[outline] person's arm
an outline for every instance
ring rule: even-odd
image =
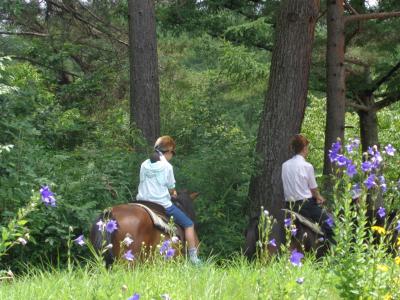
[[[175,187],[175,180],[174,176],[173,167],[171,166],[168,171],[167,178],[167,184],[169,192],[171,196],[171,197],[175,198],[177,197],[177,193]]]
[[[315,198],[317,203],[319,204],[323,204],[325,202],[325,198],[320,195],[318,188],[314,188],[309,190],[311,191],[313,197]]]
[[[325,201],[325,200],[320,194],[318,188],[317,181],[316,183],[314,169],[311,164],[310,166],[308,169],[308,176],[309,180],[308,184],[313,197],[315,198],[317,203],[320,204],[324,203]]]
[[[177,193],[175,189],[169,189],[169,194],[170,192],[171,197],[176,198],[177,197]]]

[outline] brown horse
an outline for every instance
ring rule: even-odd
[[[159,229],[155,227],[152,219],[146,209],[138,205],[133,205],[135,202],[127,204],[120,204],[104,211],[92,226],[90,234],[90,240],[96,250],[99,251],[103,250],[106,245],[112,244],[112,248],[105,252],[105,257],[106,265],[110,265],[114,260],[130,250],[133,255],[137,258],[141,258],[146,254],[150,254],[150,248],[154,251],[162,239],[161,234],[164,234],[166,239],[170,239],[169,233],[164,233]],[[182,210],[191,220],[195,221],[195,214],[193,204],[193,200],[197,197],[198,193],[191,193],[184,190],[178,192],[178,197],[173,200],[174,204]],[[110,234],[107,230],[101,230],[98,221],[105,223],[111,220],[116,221],[117,229]],[[129,237],[133,242],[128,245],[122,241]],[[180,233],[181,241],[185,244],[183,231],[180,228]],[[160,207],[164,214],[165,210]]]

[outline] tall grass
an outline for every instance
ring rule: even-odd
[[[325,268],[320,265],[306,261],[302,267],[294,267],[287,261],[283,259],[267,265],[252,264],[240,257],[229,262],[219,265],[209,262],[200,267],[195,267],[185,262],[166,261],[155,264],[143,264],[130,268],[125,265],[116,265],[109,270],[99,266],[92,266],[78,267],[72,271],[53,269],[49,271],[38,269],[29,270],[25,275],[16,278],[12,281],[0,283],[0,299],[127,299],[135,293],[139,294],[141,299],[162,299],[161,295],[167,294],[172,299],[315,299],[328,296],[332,299],[338,299],[338,292],[334,286],[331,273]],[[304,278],[303,284],[295,281],[300,278]]]

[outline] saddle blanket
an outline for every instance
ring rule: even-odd
[[[302,224],[305,226],[306,226],[312,230],[316,233],[322,236],[324,236],[324,234],[319,225],[315,223],[314,223],[305,217],[296,212],[286,209],[281,209],[285,212],[290,214]]]
[[[140,203],[129,203],[129,205],[133,205],[138,206],[146,210],[147,214],[148,213],[152,220],[155,227],[165,233],[171,236],[176,235],[177,233],[177,229],[175,226],[171,226],[168,222],[168,218],[167,220],[166,217],[158,215],[151,209],[145,205],[144,205]]]

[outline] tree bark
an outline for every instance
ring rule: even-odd
[[[251,177],[249,193],[250,205],[250,219],[259,213],[261,205],[270,211],[280,225],[282,221],[283,191],[281,176],[281,164],[291,156],[289,145],[290,138],[295,134],[299,134],[305,111],[314,31],[320,5],[319,1],[310,0],[282,1],[277,25],[275,43],[273,50],[268,88],[257,138],[256,153],[259,160],[257,164],[257,171],[261,171]],[[283,226],[279,226],[275,226],[274,236],[279,244],[284,240]]]
[[[160,134],[160,111],[159,88],[158,65],[156,31],[155,9],[153,0],[128,0],[129,24],[129,45],[130,67],[130,116],[131,126],[135,126],[142,131],[144,137],[149,144],[153,144]]]
[[[332,143],[336,142],[338,136],[342,141],[344,137],[345,115],[345,69],[344,64],[345,42],[343,11],[343,0],[334,0],[332,1],[327,1],[327,24],[328,34],[326,58],[327,62],[327,109],[325,135],[324,167],[323,174],[328,175],[332,173],[332,168],[327,149],[331,148]]]
[[[365,106],[369,107],[368,111],[359,110],[358,113],[360,121],[360,138],[362,146],[362,151],[366,153],[368,146],[379,145],[378,132],[378,125],[377,112],[374,108],[374,98],[372,94],[362,95],[361,100]]]

